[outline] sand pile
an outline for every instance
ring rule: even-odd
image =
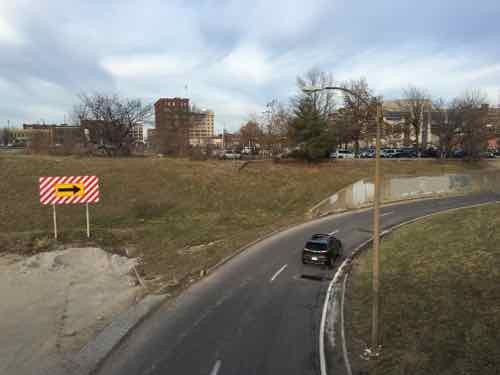
[[[98,248],[74,248],[61,251],[43,253],[27,258],[9,254],[0,257],[0,317],[0,333],[0,373],[29,373],[31,368],[48,357],[79,349],[100,330],[106,326],[113,316],[129,307],[141,292],[132,270],[137,260],[110,254]]]

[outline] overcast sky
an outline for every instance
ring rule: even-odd
[[[0,0],[0,125],[17,125],[42,119],[48,122],[62,122],[76,101],[78,92],[105,92],[140,98],[150,103],[160,97],[183,96],[188,95],[199,107],[213,109],[216,114],[216,129],[235,129],[252,113],[261,113],[270,100],[276,98],[286,102],[295,91],[295,77],[313,67],[330,71],[338,81],[364,76],[374,90],[388,99],[396,98],[409,83],[427,88],[434,97],[452,98],[469,88],[481,88],[488,94],[490,102],[498,104],[500,91],[500,0],[465,1],[461,0],[299,0],[255,0],[249,1],[203,0],[80,0]]]

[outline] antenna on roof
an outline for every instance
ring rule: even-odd
[[[186,96],[184,97],[188,98],[189,97],[188,94],[188,85],[186,82],[185,87],[185,94]]]

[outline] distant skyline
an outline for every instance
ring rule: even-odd
[[[365,77],[373,90],[388,99],[400,97],[403,88],[411,84],[428,90],[432,96],[450,99],[469,89],[481,89],[488,94],[490,102],[496,105],[500,99],[500,47],[497,42],[500,34],[500,2],[493,0],[475,2],[455,0],[431,0],[411,1],[319,0],[315,1],[275,0],[232,1],[222,0],[143,0],[74,1],[50,0],[0,0],[0,126],[17,125],[44,120],[48,123],[61,123],[71,110],[80,92],[114,93],[153,102],[160,97],[188,97],[199,107],[215,111],[216,132],[221,132],[224,125],[232,132],[252,114],[262,114],[268,101],[276,98],[286,103],[296,91],[296,77],[315,67],[331,72],[337,81]]]

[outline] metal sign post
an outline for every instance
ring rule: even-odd
[[[54,237],[56,241],[58,237],[57,234],[57,227],[56,212],[56,208],[54,203],[53,206],[53,216],[54,232]]]
[[[87,232],[87,238],[90,238],[90,227],[89,210],[89,206],[87,201],[86,206],[86,216]]]

